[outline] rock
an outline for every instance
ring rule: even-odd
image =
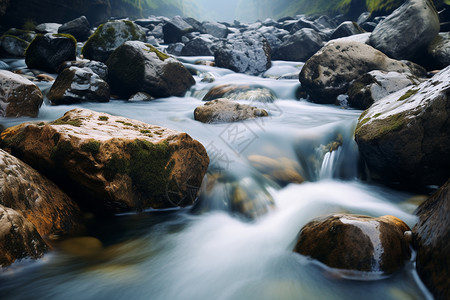
[[[55,34],[58,33],[58,30],[61,25],[62,24],[56,23],[43,23],[41,24],[40,24],[35,27],[35,31],[38,33],[45,34],[51,33]]]
[[[217,49],[214,54],[216,66],[230,69],[239,73],[245,73],[251,75],[258,75],[266,71],[271,65],[271,51],[270,46],[266,39],[260,34],[256,32],[246,32],[240,35],[235,35],[218,44]]]
[[[448,279],[450,274],[450,258],[448,254],[450,253],[450,221],[450,180],[448,180],[441,188],[417,209],[416,213],[419,217],[419,221],[413,229],[414,242],[417,253],[416,262],[417,273],[436,299],[450,299],[450,283]]]
[[[63,24],[63,25],[58,28],[58,33],[70,34],[70,35],[74,36],[77,40],[78,41],[83,42],[87,40],[91,34],[90,26],[89,22],[85,16],[81,16],[81,17],[75,19]]]
[[[235,84],[224,84],[212,87],[208,92],[202,99],[204,101],[208,101],[220,98],[226,98],[230,100],[245,100],[256,101],[265,103],[269,103],[273,102],[277,97],[273,91],[267,88],[260,86],[255,85]]]
[[[284,36],[289,34],[288,32],[274,27],[269,27],[263,26],[256,31],[260,33],[267,39],[267,40],[270,46],[272,54],[272,59],[274,59],[273,56],[277,51],[280,47],[282,43],[281,38],[285,37]]]
[[[59,186],[84,209],[102,213],[117,212],[150,208],[164,208],[191,205],[195,201],[197,192],[209,163],[209,159],[203,146],[187,134],[129,119],[83,109],[75,109],[68,112],[61,118],[53,122],[45,124],[26,123],[9,128],[2,132],[0,146],[48,177]]]
[[[450,86],[450,67],[447,67],[432,78],[420,84],[416,87],[409,87],[388,96],[375,103],[361,115],[355,133],[355,138],[361,155],[365,161],[373,179],[387,183],[395,183],[409,188],[416,189],[428,185],[441,185],[450,177],[450,117],[449,94]]]
[[[169,54],[176,56],[180,56],[185,45],[183,43],[179,42],[175,43],[169,44],[167,48],[166,47],[166,52]]]
[[[5,117],[15,117],[24,116],[35,117],[38,115],[39,109],[43,102],[43,96],[39,88],[35,84],[21,76],[6,70],[0,70],[0,116]]]
[[[335,29],[331,35],[330,39],[335,39],[353,35],[360,34],[365,32],[357,23],[349,21],[347,21],[342,23]]]
[[[144,92],[139,92],[131,96],[130,97],[128,100],[129,101],[139,102],[140,101],[148,101],[156,99],[154,98],[150,95]]]
[[[29,43],[19,38],[14,36],[5,35],[1,37],[0,44],[0,50],[1,56],[12,57],[24,57],[26,48],[29,46]]]
[[[226,38],[228,34],[228,30],[226,26],[217,22],[206,21],[202,23],[202,26],[207,34],[209,34],[217,38]]]
[[[299,184],[304,182],[305,180],[301,174],[301,166],[295,161],[286,157],[282,157],[272,158],[267,156],[259,155],[250,155],[248,159],[251,165],[256,169],[265,177],[275,182],[279,185],[283,187],[290,183],[295,183]]]
[[[370,45],[386,54],[392,58],[397,59],[403,59],[412,60],[418,55],[420,51],[426,48],[439,32],[439,18],[433,2],[429,0],[408,0],[385,19],[379,23],[370,36]]]
[[[178,61],[159,51],[151,45],[140,42],[126,42],[113,52],[113,53],[106,63],[109,69],[110,85],[114,92],[122,95],[129,96],[137,92],[145,92],[154,97],[159,98],[173,96],[183,96],[190,87],[195,84],[195,80],[186,68]]]
[[[197,213],[220,209],[231,212],[246,219],[252,220],[264,215],[272,209],[275,205],[274,200],[264,185],[253,176],[246,176],[238,179],[234,176],[220,171],[206,175],[199,194],[198,200],[193,207],[193,211]]]
[[[29,68],[34,68],[52,73],[56,73],[59,65],[65,61],[76,60],[76,41],[71,35],[55,34],[48,33],[50,34],[38,35],[30,44],[26,51],[25,62]]]
[[[107,22],[99,26],[92,36],[87,41],[82,49],[82,53],[85,58],[98,61],[105,62],[114,50],[127,41],[146,41],[146,36],[144,31],[138,26],[131,21],[125,20],[116,20]]]
[[[79,228],[81,213],[77,205],[63,192],[52,182],[24,163],[6,152],[0,149],[0,181],[0,205],[12,209],[21,213],[28,221],[32,223],[41,236],[50,236],[53,238],[60,235],[66,235],[74,232]]]
[[[417,85],[422,82],[420,79],[410,74],[391,72],[384,72],[375,70],[364,75],[353,81],[350,85],[348,91],[348,104],[352,107],[364,110],[368,108],[375,102],[410,85]]]
[[[283,41],[278,50],[278,51],[273,54],[273,59],[281,60],[296,61],[303,62],[307,60],[319,50],[323,45],[322,39],[318,33],[312,29],[304,28],[305,29],[298,30],[295,34],[287,36]]]
[[[199,36],[194,38],[190,41],[182,48],[181,53],[182,56],[213,56],[214,54],[213,48],[214,44],[212,40],[207,37],[203,36]]]
[[[17,37],[21,39],[22,40],[29,42],[29,43],[33,41],[33,40],[36,36],[36,34],[34,31],[18,29],[14,28],[10,28],[3,34],[5,35],[9,35]]]
[[[21,214],[9,208],[0,205],[0,267],[6,267],[10,265],[18,259],[31,258],[36,259],[42,257],[43,255],[48,249],[47,245],[40,236],[31,222],[27,221]]]
[[[51,88],[47,96],[53,105],[69,104],[88,101],[97,102],[108,102],[110,98],[110,89],[108,83],[101,78],[90,69],[86,68],[70,67],[71,68],[64,69],[58,76]]]
[[[88,60],[84,59],[86,60],[68,61],[67,61],[60,65],[58,69],[58,73],[60,73],[64,70],[71,67],[86,68],[88,68],[102,79],[105,81],[108,81],[108,67],[103,63],[98,61],[94,61]]]
[[[403,73],[409,73],[414,72],[406,64],[389,58],[381,52],[368,45],[356,42],[338,40],[328,43],[305,63],[300,74],[299,79],[303,87],[314,102],[321,103],[335,103],[336,97],[340,94],[345,94],[351,81],[372,70],[393,71]]]
[[[194,112],[194,119],[201,122],[206,123],[215,123],[232,122],[260,117],[268,116],[268,112],[263,109],[259,109],[245,104],[240,104],[229,100],[225,98],[221,98],[223,99],[218,99],[209,101],[202,106],[197,107]]]
[[[441,32],[432,42],[428,48],[428,52],[430,55],[433,62],[433,67],[440,69],[447,67],[450,63],[450,32]]]
[[[178,16],[175,16],[163,25],[164,43],[168,44],[173,43],[181,42],[181,37],[188,33],[193,31],[194,28],[185,21],[184,21],[182,17]]]
[[[186,18],[182,19],[187,23],[193,27],[193,32],[205,33],[205,31],[204,27],[203,27],[201,22],[191,17]]]
[[[304,226],[301,230],[294,251],[303,255],[316,259],[330,267],[350,272],[355,271],[372,272],[390,274],[400,269],[411,256],[409,245],[404,236],[404,232],[409,231],[409,227],[401,220],[392,216],[384,216],[377,218],[359,215],[338,214],[316,218]]]

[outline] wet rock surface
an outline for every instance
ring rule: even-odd
[[[251,119],[258,117],[264,117],[268,116],[267,111],[249,105],[236,103],[225,98],[220,99],[212,100],[206,103],[202,106],[197,107],[194,112],[194,116],[195,120],[205,123],[213,123],[234,122],[242,120]]]

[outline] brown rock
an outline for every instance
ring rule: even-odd
[[[194,116],[195,120],[206,123],[233,122],[243,120],[250,119],[258,117],[264,117],[269,115],[266,110],[250,106],[245,104],[241,104],[234,102],[228,100],[228,99],[223,98],[210,101],[206,103],[202,106],[197,107],[194,112]]]
[[[198,141],[194,140],[187,134],[129,119],[83,109],[75,109],[68,112],[61,118],[51,123],[38,125],[27,123],[6,129],[1,136],[0,145],[57,183],[75,200],[85,207],[102,211],[121,211],[133,209],[160,208],[189,205],[193,203],[209,163],[209,159],[205,149]]]
[[[419,217],[419,221],[413,229],[415,241],[415,247],[417,251],[416,266],[418,273],[420,277],[436,299],[450,299],[450,223],[450,180],[448,180],[441,188],[417,209],[416,213]]]
[[[264,87],[240,84],[224,84],[213,87],[209,90],[202,100],[206,101],[213,100],[221,98],[226,98],[232,100],[246,100],[262,102],[267,103],[271,103],[277,98],[274,92]]]
[[[403,233],[409,229],[405,223],[393,216],[384,216],[379,218],[357,215],[348,215],[338,214],[315,219],[304,226],[300,233],[299,239],[293,251],[318,260],[332,268],[370,272],[381,272],[389,274],[401,268],[410,256],[410,250]]]
[[[72,232],[79,227],[80,217],[80,212],[78,206],[63,192],[52,182],[27,165],[8,153],[0,149],[0,187],[0,205],[10,208],[22,213],[24,217],[34,225],[41,236],[48,235],[64,235]]]
[[[304,182],[304,178],[300,173],[301,167],[297,162],[286,157],[281,157],[273,158],[261,155],[250,155],[248,158],[252,166],[262,173],[266,177],[274,181],[282,186],[284,186],[290,183],[295,183],[299,184]]]
[[[29,80],[21,76],[5,70],[0,70],[0,117],[13,117],[26,116],[35,117],[38,115],[39,109],[43,102],[43,96],[39,88]]]
[[[41,238],[33,224],[25,219],[20,213],[12,209],[0,205],[0,267],[4,267],[8,266],[18,259],[28,258],[32,258],[36,259],[41,257],[48,248],[46,244]]]

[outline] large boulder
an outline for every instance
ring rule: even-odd
[[[330,37],[330,39],[335,39],[349,36],[363,33],[366,31],[360,27],[357,23],[349,21],[345,22],[341,23],[333,32]]]
[[[68,112],[61,118],[53,122],[45,124],[26,123],[8,128],[2,133],[0,143],[2,147],[51,179],[84,208],[100,212],[113,212],[151,208],[164,208],[191,205],[196,198],[196,194],[208,166],[209,160],[205,148],[187,134],[129,119],[83,109],[75,109]]]
[[[175,96],[183,96],[190,87],[195,84],[195,80],[186,68],[177,60],[159,51],[154,47],[149,44],[135,41],[125,43],[114,51],[106,63],[109,70],[110,85],[113,91],[120,95],[129,96],[138,92],[145,92],[156,98]]]
[[[76,203],[63,192],[52,182],[24,163],[15,157],[0,149],[0,183],[0,205],[6,207],[13,209],[21,213],[27,220],[33,224],[40,235],[53,238],[75,232],[79,228],[81,213]]]
[[[7,267],[17,260],[27,258],[31,258],[36,259],[41,257],[49,248],[45,242],[41,237],[32,223],[25,219],[23,215],[12,209],[0,205],[0,267]]]
[[[414,242],[417,253],[416,262],[417,272],[424,283],[433,294],[435,298],[439,300],[450,299],[450,282],[448,279],[450,275],[450,238],[450,179],[441,188],[417,209],[416,213],[419,217],[419,221],[413,229],[415,241]]]
[[[283,41],[276,52],[273,54],[272,58],[275,59],[293,61],[298,61],[303,62],[307,60],[319,50],[323,45],[322,39],[318,33],[312,29],[304,28],[305,29],[298,30],[295,34],[287,36]]]
[[[71,68],[64,69],[58,76],[47,95],[48,99],[55,105],[76,103],[89,101],[94,102],[108,102],[110,98],[110,89],[108,83],[104,81],[101,77],[94,73],[91,69],[87,68],[69,67]]]
[[[28,41],[24,40],[19,37],[11,35],[6,35],[5,33],[0,39],[0,56],[13,57],[23,57],[25,56],[25,52],[30,43]]]
[[[29,80],[21,76],[6,70],[0,70],[0,117],[14,117],[25,116],[36,117],[43,102],[43,96],[39,88]]]
[[[422,80],[410,74],[394,72],[385,72],[376,70],[367,73],[352,82],[349,87],[348,92],[348,102],[349,106],[359,109],[363,109],[364,110],[368,108],[374,103],[379,100],[410,85],[418,85]]]
[[[80,60],[72,61],[67,61],[60,65],[59,70],[58,68],[58,73],[60,73],[66,69],[72,67],[84,68],[88,68],[93,72],[99,76],[105,81],[108,81],[108,70],[107,65],[103,63],[98,61],[94,61],[83,59],[84,60],[78,59]]]
[[[194,112],[194,119],[204,123],[215,123],[232,122],[260,117],[264,117],[268,115],[267,111],[252,106],[231,101],[225,98],[210,101],[206,103],[202,106],[197,107]]]
[[[167,44],[181,42],[181,38],[186,34],[193,31],[195,29],[181,17],[180,16],[176,16],[174,17],[164,24],[162,28],[164,36],[164,42]]]
[[[77,18],[66,23],[65,23],[58,28],[58,33],[69,34],[73,36],[77,39],[77,41],[83,42],[87,40],[91,34],[90,26],[89,22],[85,16],[80,16],[82,17]]]
[[[428,52],[431,57],[433,67],[438,68],[444,68],[450,64],[450,32],[442,32],[432,41],[428,48]]]
[[[230,69],[239,73],[245,73],[251,75],[259,75],[271,67],[271,51],[270,46],[266,38],[259,33],[252,31],[248,31],[241,34],[230,36],[225,40],[218,44],[217,49],[214,54],[216,66]]]
[[[443,184],[450,176],[450,106],[450,67],[448,67],[430,79],[420,84],[416,87],[409,87],[388,96],[375,103],[361,115],[355,133],[355,139],[358,144],[360,152],[367,165],[373,179],[391,184],[396,183],[412,188],[418,188],[422,186]]]
[[[30,44],[25,53],[25,62],[29,68],[34,68],[52,73],[56,73],[59,65],[65,61],[76,60],[76,49],[77,43],[76,39],[69,35],[61,34],[53,34],[49,33],[44,35],[37,35],[35,39]]]
[[[182,49],[180,54],[183,56],[213,56],[214,52],[213,48],[214,46],[214,42],[206,36],[198,36],[189,41]]]
[[[220,23],[216,22],[208,21],[206,21],[202,23],[202,27],[203,27],[205,32],[217,38],[226,38],[228,34],[228,30],[226,26]]]
[[[379,23],[370,36],[370,45],[386,54],[392,58],[397,59],[413,59],[418,55],[420,51],[424,50],[437,35],[440,28],[439,17],[435,7],[433,1],[429,0],[408,0],[385,19]]]
[[[410,257],[409,241],[405,238],[404,233],[411,230],[403,221],[393,216],[384,216],[377,218],[359,215],[338,214],[313,219],[301,229],[294,251],[303,255],[316,259],[332,268],[354,271],[372,272],[390,274],[401,268]]]
[[[144,31],[137,25],[131,21],[127,20],[116,20],[107,22],[99,26],[95,32],[90,37],[82,49],[83,56],[87,59],[105,62],[114,50],[127,41],[146,41],[146,36]]]
[[[319,103],[334,103],[338,95],[346,93],[350,82],[355,79],[372,70],[393,71],[403,73],[409,73],[414,72],[405,63],[391,59],[381,52],[368,45],[361,43],[349,41],[337,41],[339,40],[328,43],[305,63],[300,73],[299,79],[303,88],[309,95],[312,101]]]

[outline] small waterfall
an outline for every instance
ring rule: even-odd
[[[320,170],[319,177],[319,179],[329,179],[333,178],[334,172],[336,167],[336,163],[339,158],[342,151],[341,147],[337,148],[339,149],[325,153]]]

